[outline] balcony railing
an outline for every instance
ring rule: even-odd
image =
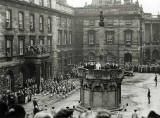
[[[32,46],[27,46],[25,50],[25,56],[27,57],[40,56],[49,55],[51,53],[52,49],[51,47],[53,46],[50,46],[46,45],[48,46],[42,45],[34,45]]]

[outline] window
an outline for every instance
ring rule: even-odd
[[[114,19],[108,19],[107,21],[107,25],[112,26],[114,25]]]
[[[109,44],[113,44],[114,42],[114,32],[112,31],[107,31],[106,34],[106,43]]]
[[[35,44],[35,36],[30,36],[30,46],[34,46]]]
[[[47,38],[47,42],[48,50],[50,53],[52,50],[52,36],[48,36]]]
[[[44,45],[44,36],[40,36],[39,38],[40,40],[39,41],[39,45],[42,46]]]
[[[21,30],[25,29],[24,28],[24,13],[23,12],[19,12],[18,15],[19,28]]]
[[[13,36],[7,36],[5,37],[6,43],[6,56],[8,57],[12,57],[12,46]]]
[[[94,44],[95,38],[95,32],[93,31],[89,31],[88,34],[88,43],[90,44]]]
[[[69,44],[72,44],[72,32],[70,32],[69,35]]]
[[[94,26],[95,25],[95,21],[93,20],[89,20],[89,24],[90,26]]]
[[[44,30],[44,21],[43,16],[40,16],[39,21],[39,30],[42,31]]]
[[[131,25],[132,24],[132,20],[126,20],[125,24],[127,25]]]
[[[58,45],[61,45],[62,37],[62,31],[60,30],[58,30]]]
[[[12,26],[12,16],[11,18],[12,14],[11,16],[11,10],[6,10],[6,29],[10,29]]]
[[[89,61],[90,61],[94,62],[95,58],[95,54],[91,53],[90,52],[88,57]]]
[[[23,36],[19,36],[19,54],[20,56],[24,55],[24,41],[25,37]]]
[[[40,6],[44,6],[44,0],[39,0],[39,4]]]
[[[48,17],[48,32],[51,32],[52,30],[52,21],[51,17]]]
[[[132,31],[130,30],[126,31],[125,32],[125,40],[126,46],[131,46],[132,44]]]
[[[64,42],[66,46],[67,43],[67,31],[64,31]]]
[[[30,31],[34,31],[35,29],[35,19],[34,21],[35,17],[34,19],[34,14],[31,14],[30,17]]]
[[[51,0],[47,0],[47,5],[50,9],[51,7]]]

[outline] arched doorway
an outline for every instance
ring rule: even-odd
[[[159,59],[160,59],[159,52],[156,48],[154,51],[153,49],[152,55],[152,59],[155,61]]]
[[[95,62],[95,54],[93,53],[89,53],[88,56],[88,61],[91,62]]]
[[[132,55],[129,53],[125,53],[124,56],[124,63],[132,63]]]

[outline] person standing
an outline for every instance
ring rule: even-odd
[[[155,73],[155,80],[154,78],[155,84],[156,87],[157,85],[157,75]]]
[[[134,110],[134,113],[132,114],[132,118],[139,118],[137,112],[137,110]]]
[[[147,94],[148,100],[148,104],[150,104],[150,97],[151,99],[150,89],[148,87],[148,93]]]

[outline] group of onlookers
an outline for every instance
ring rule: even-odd
[[[32,97],[32,94],[30,89],[21,89],[17,92],[15,92],[7,91],[2,94],[1,95],[1,100],[2,100],[8,104],[9,106],[16,103],[21,104],[27,103],[27,102],[31,101]]]
[[[68,107],[65,109],[63,109],[56,113],[56,112],[54,107],[50,108],[41,109],[41,110],[36,106],[38,105],[35,105],[33,110],[34,114],[34,115],[30,117],[26,112],[23,106],[18,104],[14,104],[9,106],[7,103],[2,100],[0,102],[0,118],[72,118],[73,112],[75,110]]]
[[[47,93],[48,91],[50,94],[59,95],[64,95],[64,96],[76,88],[76,86],[74,82],[68,80],[58,81],[51,79],[49,80],[47,80],[42,83],[42,91]]]
[[[97,69],[98,70],[103,69],[107,70],[108,69],[118,69],[119,67],[119,65],[114,63],[108,63],[102,64],[98,62],[97,63],[93,62],[87,62],[89,63],[84,63],[81,67],[88,69]]]

